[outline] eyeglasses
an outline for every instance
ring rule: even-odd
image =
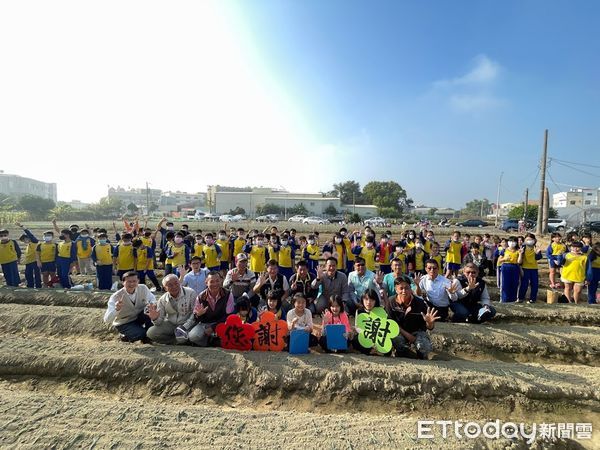
[[[431,266],[427,266],[426,269],[427,270],[438,270],[438,267]]]
[[[477,274],[477,272],[475,271],[464,271],[465,274]]]
[[[355,266],[360,267],[358,266],[363,266],[366,264],[360,263],[355,263]]]

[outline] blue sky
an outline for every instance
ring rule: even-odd
[[[473,198],[495,199],[499,173],[504,172],[501,201],[519,201],[528,186],[536,198],[540,181],[536,178],[545,128],[550,129],[549,156],[561,160],[587,164],[588,175],[555,163],[550,167],[552,193],[573,186],[600,187],[600,62],[599,3],[592,1],[467,1],[455,2],[320,0],[185,1],[169,5],[155,0],[123,2],[112,0],[97,4],[69,0],[59,3],[37,1],[0,3],[0,57],[6,70],[0,71],[0,147],[4,148],[2,170],[58,183],[59,200],[97,201],[110,185],[141,187],[147,183],[163,190],[204,191],[208,184],[273,186],[294,191],[323,192],[339,181],[395,180],[402,185],[418,205],[460,207]],[[143,154],[144,168],[131,166]]]

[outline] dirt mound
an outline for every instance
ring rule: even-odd
[[[108,302],[111,292],[97,291],[80,291],[56,289],[36,289],[14,288],[4,287],[0,289],[0,304],[23,304],[67,306],[101,308],[105,308]]]

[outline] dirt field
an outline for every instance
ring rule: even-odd
[[[75,292],[0,288],[0,448],[348,448],[600,448],[600,307],[582,305],[501,305],[495,302],[499,314],[491,325],[438,324],[432,335],[435,352],[430,361],[345,354],[312,354],[300,356],[283,353],[238,352],[219,349],[120,343],[115,333],[101,322],[109,293]],[[442,438],[439,430],[433,440],[417,440],[417,420],[470,420],[481,424],[493,420],[533,423],[593,423],[593,440],[560,439],[550,443],[539,438],[530,446],[524,439]],[[541,271],[540,301],[545,296],[546,270]],[[492,279],[487,278],[494,301],[499,297]]]

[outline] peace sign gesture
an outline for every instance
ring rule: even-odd
[[[434,322],[440,318],[437,314],[438,314],[438,312],[435,308],[429,307],[428,307],[426,313],[421,313],[424,320],[425,320],[427,328],[432,330],[434,326]]]

